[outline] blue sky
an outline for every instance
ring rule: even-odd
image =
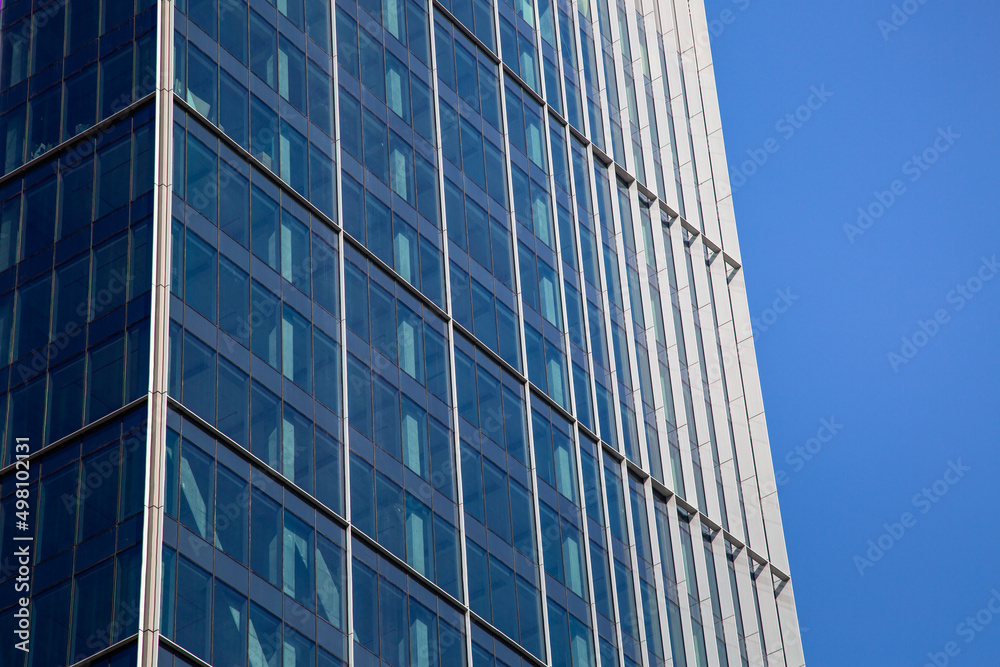
[[[781,2],[758,0],[706,0],[715,68],[734,198],[751,311],[759,320],[756,345],[775,468],[784,475],[779,494],[807,663],[811,667],[853,665],[974,666],[999,664],[1000,612],[1000,293],[1000,237],[996,201],[1000,188],[1000,4],[983,0],[839,0],[835,2]],[[781,315],[767,310],[781,297],[792,304]]]

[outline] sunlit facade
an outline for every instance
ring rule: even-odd
[[[177,0],[5,1],[0,20],[0,548],[0,664],[22,667],[151,665],[208,667],[461,666],[802,666],[803,660],[758,379],[709,49],[704,8],[699,0],[501,0]]]

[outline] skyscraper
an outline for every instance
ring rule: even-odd
[[[802,665],[803,661],[761,399],[709,50],[704,7],[699,0],[436,0],[8,0],[1,9],[0,114],[0,664],[7,666],[501,666]]]

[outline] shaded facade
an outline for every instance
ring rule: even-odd
[[[0,662],[4,665],[501,666],[804,665],[756,368],[709,50],[702,2],[345,0],[180,0],[21,0],[5,3],[0,21],[0,521]],[[30,620],[20,616],[21,580],[30,582]],[[23,624],[30,626],[30,653],[16,646]],[[27,579],[18,550],[31,542]]]

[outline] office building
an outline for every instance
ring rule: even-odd
[[[0,19],[0,416],[0,663],[6,666],[119,665],[296,667],[369,666],[802,666],[803,661],[758,380],[715,90],[703,3],[696,0],[196,0],[7,0]]]

